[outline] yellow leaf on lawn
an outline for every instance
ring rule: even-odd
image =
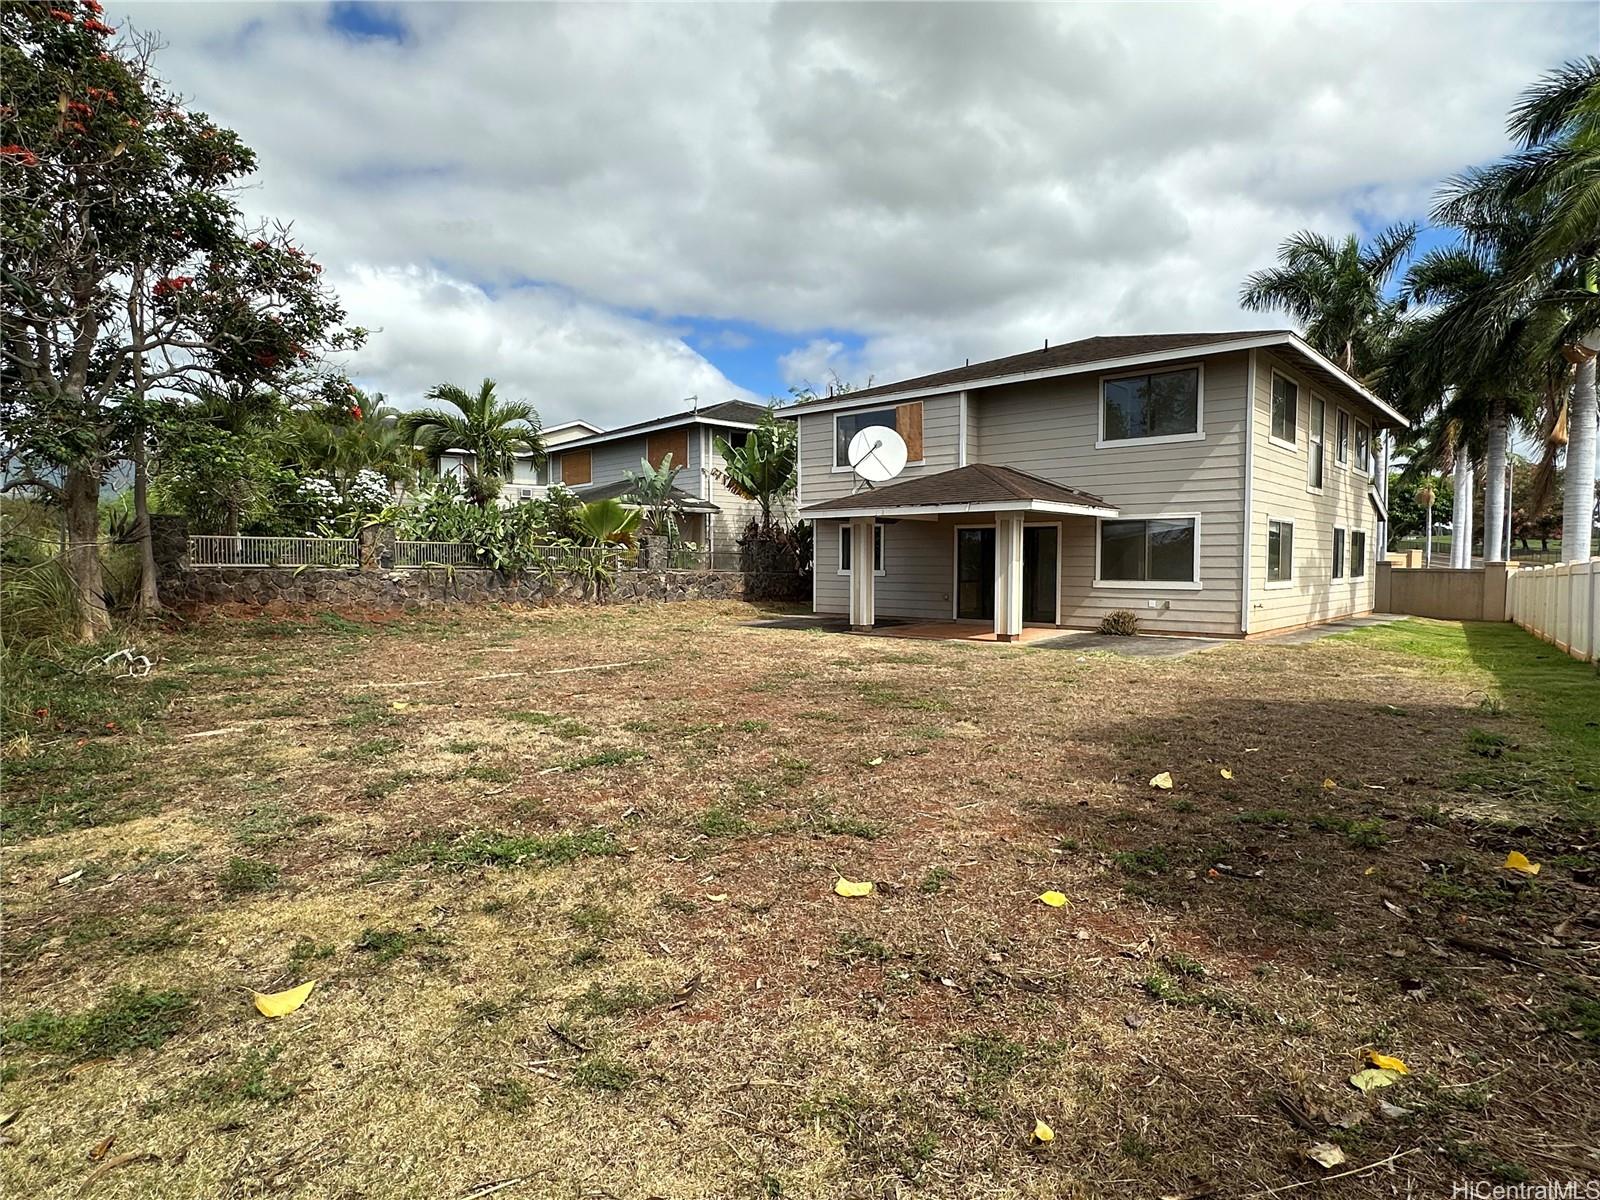
[[[398,701],[394,701],[391,706],[393,710],[402,711],[409,709],[410,706],[408,702]]]
[[[1069,899],[1061,892],[1054,890],[1048,890],[1038,895],[1038,900],[1049,907],[1059,908],[1065,906]]]
[[[1351,1076],[1349,1082],[1364,1093],[1380,1088],[1390,1086],[1399,1081],[1402,1074],[1398,1071],[1385,1068],[1369,1067]]]
[[[1530,876],[1537,875],[1541,868],[1540,864],[1531,862],[1524,854],[1518,851],[1510,851],[1502,867]]]
[[[1150,786],[1164,790],[1171,790],[1173,786],[1173,780],[1171,775],[1168,771],[1163,771],[1151,778],[1149,782]]]
[[[1337,786],[1336,782],[1331,778],[1325,778],[1322,782],[1322,788],[1325,790],[1335,790]]]
[[[1232,780],[1234,776],[1233,772],[1228,767],[1223,767],[1219,769],[1219,776],[1226,780]]]
[[[1036,1119],[1036,1123],[1032,1135],[1033,1141],[1040,1143],[1050,1143],[1054,1137],[1053,1129],[1044,1121]]]
[[[874,884],[869,881],[852,881],[841,876],[834,885],[834,892],[843,897],[853,898],[866,896],[874,891]]]
[[[271,994],[253,993],[255,1006],[262,1015],[269,1018],[278,1018],[294,1012],[304,1004],[311,994],[316,984],[315,979],[288,990]]]
[[[1368,866],[1363,873],[1366,876],[1370,876],[1376,873],[1378,867],[1374,866]]]
[[[1365,1053],[1365,1059],[1371,1066],[1382,1069],[1395,1071],[1401,1074],[1409,1074],[1409,1069],[1401,1059],[1368,1049]]]

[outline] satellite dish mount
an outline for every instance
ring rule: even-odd
[[[858,431],[851,439],[847,448],[847,459],[856,476],[868,487],[894,479],[903,471],[907,461],[907,445],[897,431],[886,426],[869,426]]]

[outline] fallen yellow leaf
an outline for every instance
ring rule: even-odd
[[[1038,896],[1039,901],[1051,907],[1058,908],[1065,906],[1069,899],[1061,892],[1054,890],[1047,890]]]
[[[866,896],[874,891],[874,884],[869,881],[852,881],[841,876],[835,883],[834,888],[835,893],[843,897],[853,898]]]
[[[1524,854],[1518,851],[1510,851],[1502,867],[1530,876],[1537,875],[1541,868],[1540,864],[1531,862]]]
[[[1219,776],[1226,780],[1232,780],[1234,776],[1233,772],[1228,767],[1223,767],[1219,769]]]
[[[311,980],[289,990],[271,994],[253,993],[254,1005],[262,1015],[269,1018],[278,1018],[294,1012],[306,1002],[316,985],[316,980]]]
[[[391,706],[393,710],[402,711],[409,709],[410,706],[408,702],[398,701],[394,701]]]
[[[1051,1142],[1054,1137],[1053,1129],[1044,1121],[1036,1119],[1032,1137],[1035,1142],[1043,1144]]]
[[[1325,778],[1322,782],[1322,786],[1323,790],[1335,790],[1337,786],[1336,782],[1331,778]]]
[[[1149,785],[1164,790],[1171,790],[1173,786],[1173,780],[1171,775],[1167,770],[1159,773],[1150,779]]]
[[[1364,1093],[1380,1088],[1390,1086],[1399,1081],[1402,1075],[1398,1071],[1382,1068],[1367,1068],[1351,1076],[1349,1082]]]
[[[1376,873],[1378,867],[1374,866],[1368,866],[1363,873],[1366,876],[1370,876]]]
[[[1382,1069],[1395,1071],[1401,1074],[1409,1074],[1409,1069],[1403,1061],[1399,1058],[1382,1054],[1370,1049],[1365,1052],[1365,1059],[1371,1066]]]

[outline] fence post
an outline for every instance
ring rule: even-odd
[[[394,526],[389,524],[374,524],[360,529],[358,533],[359,569],[365,573],[391,569],[394,565],[397,534]]]

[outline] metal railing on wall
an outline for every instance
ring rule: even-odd
[[[406,540],[399,540],[394,543],[393,568],[402,569],[437,565],[468,566],[479,566],[476,546],[466,543]]]
[[[359,547],[357,539],[210,535],[195,535],[188,538],[188,557],[192,567],[359,567]]]

